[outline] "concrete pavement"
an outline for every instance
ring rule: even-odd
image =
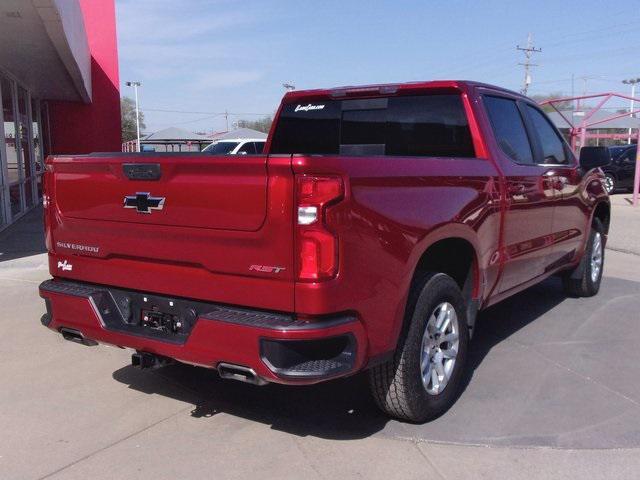
[[[220,380],[213,371],[180,365],[149,372],[129,367],[130,352],[106,346],[90,348],[68,342],[39,325],[43,305],[37,294],[37,284],[48,276],[45,257],[30,242],[39,224],[36,212],[17,225],[18,233],[8,245],[6,231],[0,239],[0,288],[2,292],[0,351],[0,479],[145,478],[310,478],[504,478],[636,478],[640,466],[640,354],[636,347],[640,339],[640,256],[609,249],[602,292],[592,299],[568,299],[561,295],[558,281],[551,279],[483,313],[472,348],[469,381],[457,404],[441,418],[422,426],[391,421],[378,413],[367,394],[365,379],[360,376],[311,387],[290,388],[273,385],[261,388]],[[629,220],[616,225],[619,207],[615,206],[611,245],[617,248],[620,233],[640,216],[640,212],[628,211]]]
[[[610,197],[614,214],[612,217],[610,229],[610,239],[608,247],[617,251],[631,253],[640,256],[640,205],[634,208],[631,204],[632,194],[615,194]]]

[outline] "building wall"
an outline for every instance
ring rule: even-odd
[[[79,154],[103,151],[121,151],[120,100],[115,8],[114,0],[80,0],[91,56],[92,100],[90,104],[56,101],[49,101],[50,146],[52,154]]]

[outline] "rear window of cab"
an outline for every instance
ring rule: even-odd
[[[281,154],[341,155],[354,156],[369,155],[451,157],[475,157],[474,147],[462,100],[460,94],[434,94],[430,95],[382,97],[383,98],[326,100],[307,102],[303,100],[283,105],[272,140],[271,153]]]

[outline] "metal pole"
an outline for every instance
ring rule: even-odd
[[[138,93],[138,84],[137,81],[134,85],[135,104],[136,108],[136,121],[137,139],[136,143],[137,147],[137,152],[141,152],[140,145],[140,136],[139,115]]]
[[[634,183],[632,201],[633,206],[637,208],[640,186],[640,128],[638,131],[638,146],[636,156]]]
[[[636,85],[634,82],[632,85],[631,94],[632,98],[630,101],[630,112],[634,112],[633,111],[634,109],[634,105],[635,89]],[[628,130],[628,144],[631,144],[632,136],[632,130],[631,126]],[[631,113],[630,114],[630,118],[633,118],[633,114]]]

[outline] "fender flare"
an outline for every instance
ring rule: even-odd
[[[473,249],[472,270],[472,285],[467,307],[467,322],[472,334],[477,312],[480,308],[478,299],[481,295],[482,286],[478,239],[477,233],[470,226],[459,223],[449,223],[436,227],[419,240],[414,247],[407,262],[408,267],[403,280],[402,287],[405,293],[399,303],[393,330],[396,344],[402,329],[405,324],[407,307],[411,288],[419,262],[428,249],[440,241],[450,239],[459,239],[468,242]]]

